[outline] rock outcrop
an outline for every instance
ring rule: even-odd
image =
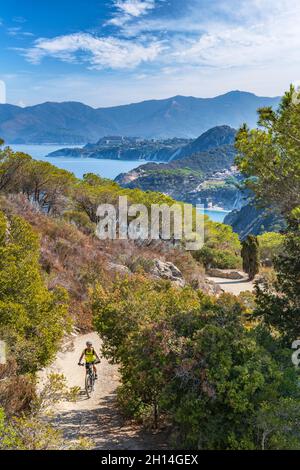
[[[244,279],[245,275],[237,271],[228,270],[214,269],[212,268],[207,271],[207,274],[212,277],[219,278],[236,280],[240,280]]]
[[[154,265],[150,272],[153,277],[168,280],[174,283],[180,287],[184,287],[185,285],[185,281],[181,272],[173,263],[169,262],[164,262],[158,259],[154,259]]]

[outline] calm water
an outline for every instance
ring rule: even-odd
[[[125,173],[142,164],[142,161],[127,161],[105,160],[77,158],[67,157],[55,158],[46,158],[46,155],[57,150],[62,148],[62,146],[48,145],[10,145],[11,148],[16,151],[20,151],[26,153],[39,160],[47,161],[56,166],[74,173],[77,178],[82,178],[85,173],[94,173],[106,178],[114,179],[121,173]]]
[[[121,173],[125,173],[142,164],[142,161],[125,161],[107,160],[72,158],[60,157],[62,158],[45,158],[48,154],[62,148],[62,146],[48,145],[10,145],[13,150],[26,153],[39,160],[47,161],[56,166],[74,173],[77,178],[82,178],[85,173],[94,173],[106,178],[114,179]],[[223,222],[225,217],[228,213],[227,211],[218,211],[205,208],[204,213],[210,217],[214,221],[219,222]]]
[[[214,221],[214,222],[218,222],[222,223],[224,220],[226,216],[230,211],[225,211],[208,209],[204,209],[204,214],[210,217],[210,219]]]

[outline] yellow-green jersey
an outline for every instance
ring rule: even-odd
[[[97,358],[94,348],[91,348],[89,351],[87,347],[84,351],[85,362],[88,363],[96,362]]]

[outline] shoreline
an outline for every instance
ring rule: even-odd
[[[206,207],[202,209],[199,209],[204,211],[204,212],[208,211],[215,212],[226,213],[230,213],[231,211],[232,210],[227,210],[223,208],[217,207],[218,206],[214,207]]]

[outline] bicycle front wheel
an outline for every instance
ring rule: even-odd
[[[89,374],[86,374],[85,384],[85,388],[86,392],[88,398],[90,398],[91,393],[93,388],[92,380]]]

